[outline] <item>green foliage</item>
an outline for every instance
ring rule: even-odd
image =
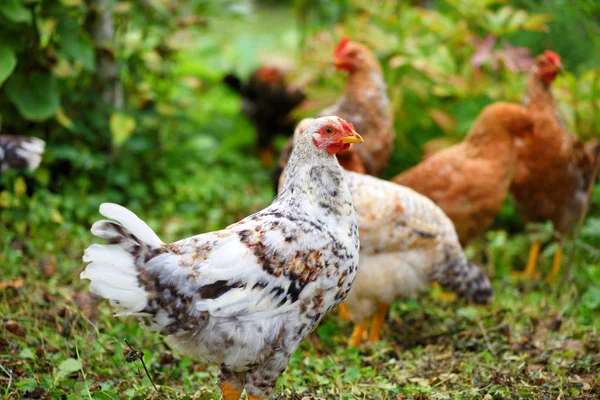
[[[305,61],[312,69],[312,93],[329,93],[333,96],[338,93],[343,84],[343,77],[332,77],[332,71],[323,67],[330,57],[337,38],[346,33],[356,40],[367,44],[381,59],[396,121],[396,148],[388,173],[389,177],[420,161],[422,147],[427,141],[440,136],[449,136],[450,142],[460,140],[483,107],[493,101],[521,101],[524,92],[525,74],[530,58],[543,50],[543,35],[548,33],[555,13],[543,14],[542,10],[553,11],[547,8],[522,9],[502,1],[450,0],[435,2],[436,7],[420,8],[401,1],[367,2],[356,0],[328,4],[315,10],[310,3],[298,2],[297,9],[307,23],[305,45],[312,56]],[[567,122],[574,131],[581,129],[584,137],[596,136],[591,132],[600,120],[600,113],[594,101],[590,101],[600,88],[597,78],[598,70],[585,70],[579,77],[566,72],[555,84],[561,107],[567,116]],[[533,51],[528,58],[527,50],[514,47],[520,42],[514,39],[516,34],[521,38],[537,38],[537,46],[531,46]],[[339,15],[329,10],[336,5],[347,10],[337,19],[325,18],[322,14]],[[343,23],[343,28],[333,23],[337,21]],[[303,76],[308,75],[303,65]],[[333,84],[336,90],[327,90]]]
[[[103,201],[125,202],[135,210],[150,209],[158,213],[195,215],[194,224],[174,221],[167,230],[214,229],[237,218],[239,209],[254,210],[269,200],[267,171],[261,171],[255,159],[243,159],[253,146],[251,129],[246,122],[238,118],[239,101],[219,84],[221,74],[206,66],[216,61],[219,42],[213,38],[206,40],[205,36],[214,16],[241,15],[243,2],[215,2],[204,0],[173,1],[134,2],[99,0],[94,2],[68,1],[3,2],[0,6],[0,38],[17,38],[12,41],[0,40],[0,111],[3,133],[22,134],[41,137],[48,142],[43,165],[33,174],[26,174],[27,193],[15,190],[13,174],[0,175],[0,199],[3,203],[0,214],[3,227],[20,232],[37,223],[62,224],[65,220],[86,225],[96,216],[98,204]],[[42,197],[49,204],[40,211],[34,207]],[[35,216],[45,211],[47,217]]]

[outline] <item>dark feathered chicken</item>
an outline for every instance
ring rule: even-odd
[[[294,130],[296,121],[290,116],[290,112],[306,98],[304,92],[297,88],[293,88],[287,85],[284,72],[277,67],[269,66],[263,66],[254,71],[247,82],[243,82],[236,76],[232,74],[226,75],[223,80],[228,86],[239,93],[242,98],[242,111],[251,121],[256,129],[259,155],[263,165],[270,166],[274,158],[272,144],[275,137],[279,134],[291,135]]]
[[[7,135],[0,135],[0,172],[10,169],[27,169],[31,171],[35,170],[39,165],[41,161],[41,157],[45,148],[45,142],[39,138]]]

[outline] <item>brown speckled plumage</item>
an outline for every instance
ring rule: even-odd
[[[355,284],[345,302],[351,319],[358,324],[372,316],[378,304],[390,304],[397,299],[414,297],[421,291],[428,290],[430,281],[438,281],[442,287],[476,303],[487,304],[492,300],[491,286],[487,277],[478,267],[467,260],[452,223],[442,210],[429,199],[408,188],[370,176],[346,172],[345,177],[351,192],[357,213],[361,246],[359,269]]]

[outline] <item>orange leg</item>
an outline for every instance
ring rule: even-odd
[[[368,320],[366,320],[361,323],[354,326],[353,332],[349,341],[349,345],[352,346],[357,347],[360,343],[365,332],[368,324]]]
[[[380,333],[387,314],[389,308],[389,304],[379,303],[377,308],[372,320],[371,329],[368,339],[368,341],[372,343],[375,342],[379,342],[380,338]]]
[[[563,248],[559,247],[554,255],[552,267],[550,275],[548,278],[549,283],[550,282],[554,282],[556,279],[560,270],[563,253],[562,249]]]
[[[234,388],[230,383],[226,382],[221,386],[222,396],[223,400],[239,400],[240,397],[242,392]]]
[[[261,397],[257,397],[248,395],[248,400],[265,400],[265,399]]]
[[[526,278],[533,279],[537,276],[536,268],[537,262],[541,245],[541,241],[537,240],[531,247],[527,264],[523,274]]]
[[[345,321],[349,321],[350,319],[350,314],[348,308],[345,304],[346,303],[340,303],[338,306],[338,316],[341,320]]]
[[[439,289],[441,290],[439,294],[438,293],[436,297],[440,299],[441,300],[449,302],[453,301],[456,299],[456,295],[454,293],[448,292],[443,291],[443,289]],[[440,286],[438,282],[433,282],[432,284],[432,288],[435,289],[440,288]]]

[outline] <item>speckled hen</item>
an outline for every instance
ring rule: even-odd
[[[430,282],[438,282],[442,287],[478,304],[489,304],[493,298],[490,281],[478,266],[467,260],[452,222],[436,204],[426,197],[408,188],[370,176],[346,171],[344,177],[351,192],[356,209],[361,243],[359,271],[354,285],[344,303],[350,320],[356,324],[350,341],[350,345],[358,345],[372,316],[369,341],[377,342],[390,304],[399,299],[416,297],[420,292],[429,290]]]
[[[349,187],[356,210],[360,238],[360,263],[355,283],[344,303],[348,318],[356,324],[350,341],[350,345],[359,345],[372,317],[369,341],[375,342],[379,340],[380,332],[390,304],[397,299],[415,297],[419,292],[428,290],[430,281],[440,282],[442,287],[478,304],[486,304],[492,301],[492,292],[489,280],[479,267],[467,260],[452,222],[433,201],[409,188],[366,175],[344,170],[344,178]],[[312,120],[306,119],[300,122],[294,134],[294,140],[298,141]]]
[[[245,388],[250,399],[268,398],[299,344],[329,311],[345,298],[353,283],[357,269],[359,245],[355,211],[350,194],[335,154],[363,140],[350,124],[336,116],[314,120],[293,151],[288,168],[290,172],[279,195],[270,206],[222,230],[198,235],[169,244],[163,243],[149,227],[129,210],[115,204],[101,204],[100,213],[114,221],[102,220],[92,225],[92,234],[110,241],[110,245],[93,244],[85,251],[84,260],[90,263],[80,277],[91,281],[90,290],[110,300],[112,304],[124,309],[116,315],[138,317],[146,328],[167,335],[168,342],[185,354],[220,366],[219,380],[224,400],[238,399]]]

